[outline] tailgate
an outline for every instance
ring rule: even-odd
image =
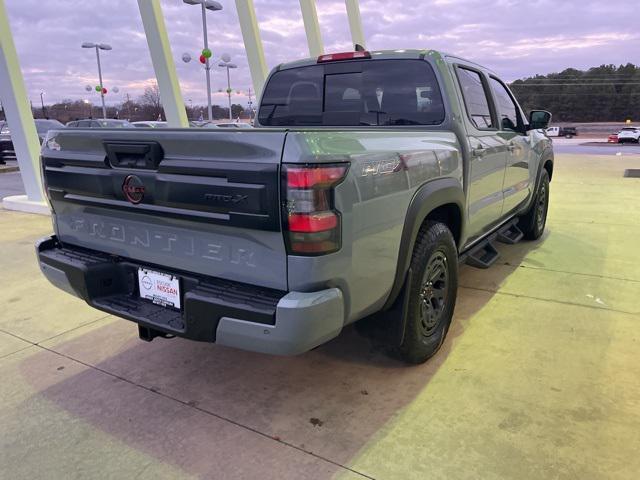
[[[60,241],[157,266],[284,290],[286,289],[286,251],[280,225],[279,194],[280,159],[286,132],[279,130],[216,131],[192,129],[143,131],[139,130],[73,129],[54,132],[43,149],[42,160],[47,193],[55,215],[56,232]]]

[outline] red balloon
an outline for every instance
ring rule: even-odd
[[[199,59],[200,63],[205,64],[206,62],[206,57],[204,55],[200,55]]]
[[[102,88],[102,94],[107,94],[107,90],[106,88]]]

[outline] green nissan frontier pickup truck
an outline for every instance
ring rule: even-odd
[[[508,243],[541,237],[545,226],[554,160],[551,141],[543,134],[552,115],[540,109],[525,115],[507,86],[493,71],[464,59],[431,50],[353,51],[286,63],[273,68],[264,86],[254,129],[63,129],[50,132],[42,150],[42,169],[56,233],[36,244],[41,271],[56,286],[85,300],[91,306],[137,323],[142,340],[176,336],[260,352],[287,355],[303,353],[337,336],[346,325],[372,316],[384,326],[389,349],[408,363],[424,362],[440,348],[453,317],[461,261],[485,269],[497,259],[496,240]]]

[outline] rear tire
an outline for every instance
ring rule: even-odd
[[[442,344],[451,323],[457,296],[458,272],[458,255],[454,238],[447,226],[441,222],[427,221],[422,226],[417,236],[410,267],[413,273],[411,281],[406,287],[409,291],[405,330],[403,340],[396,353],[403,361],[414,364],[423,363],[435,354]]]
[[[519,220],[518,226],[524,234],[524,237],[529,240],[535,240],[541,237],[545,228],[548,209],[549,195],[549,190],[550,184],[549,175],[546,169],[543,169],[540,181],[536,191],[533,203],[529,209]]]

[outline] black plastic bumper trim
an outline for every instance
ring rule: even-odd
[[[172,270],[94,251],[61,243],[53,236],[38,243],[36,247],[40,263],[64,272],[73,290],[91,306],[101,310],[163,332],[199,341],[214,342],[220,317],[229,317],[266,325],[275,325],[276,306],[286,292],[247,284]],[[140,266],[175,275],[180,278],[183,310],[179,311],[161,306],[139,297],[137,277],[137,271]]]

